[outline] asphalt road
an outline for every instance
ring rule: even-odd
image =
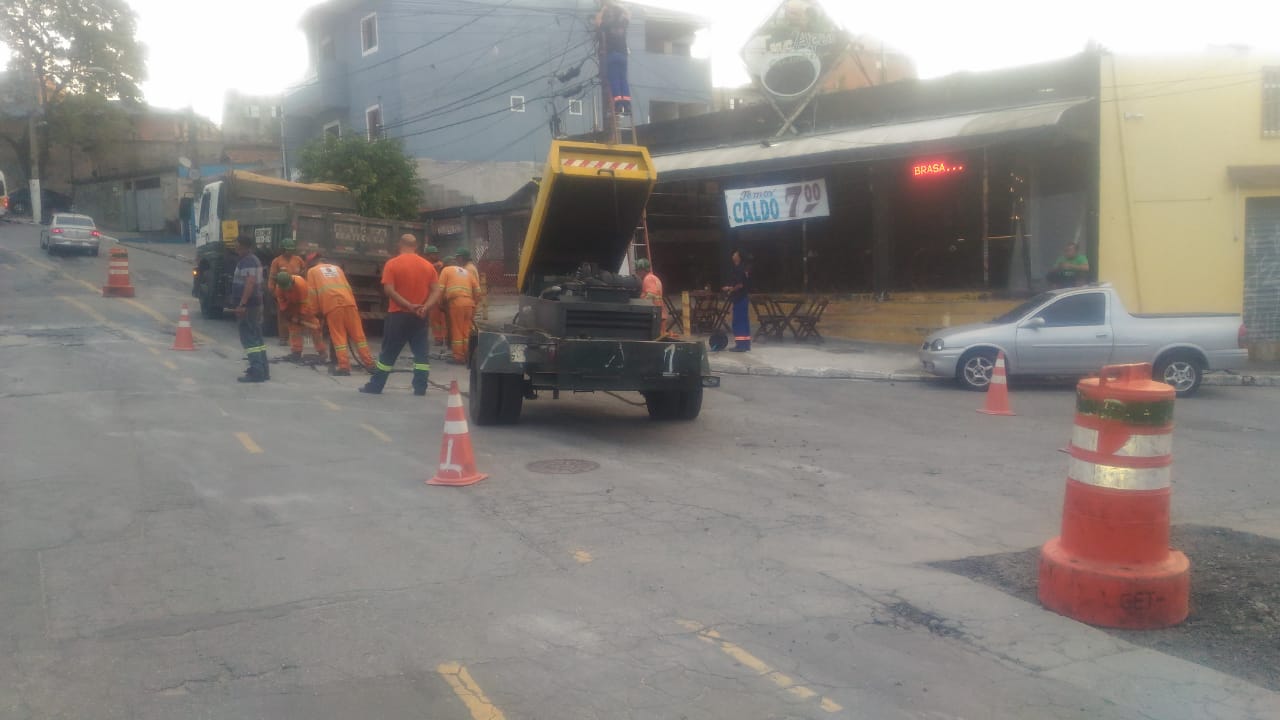
[[[1070,388],[1035,388],[1015,393],[1016,419],[978,415],[979,396],[945,386],[748,377],[727,378],[694,424],[655,424],[627,398],[598,395],[529,402],[519,427],[471,429],[484,482],[468,488],[426,487],[438,458],[445,393],[412,398],[407,375],[396,375],[382,398],[357,394],[361,378],[332,378],[317,370],[276,364],[271,383],[250,387],[233,382],[244,367],[232,322],[196,320],[198,352],[169,351],[179,304],[189,300],[189,265],[155,254],[131,251],[136,300],[101,298],[106,258],[43,256],[33,227],[0,226],[0,718],[289,718],[570,719],[605,718],[1275,718],[1280,696],[1213,670],[1132,645],[926,563],[1032,547],[1057,534],[1073,401]],[[1174,519],[1279,537],[1280,390],[1207,387],[1201,397],[1177,405]],[[581,474],[541,474],[527,463],[565,458],[598,464]],[[437,367],[432,380],[462,379],[457,368]]]

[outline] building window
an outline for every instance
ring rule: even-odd
[[[568,109],[569,115],[576,115],[580,116],[584,114],[583,105],[583,101],[579,99],[570,100]]]
[[[323,133],[325,137],[332,137],[337,138],[341,137],[341,126],[339,121],[334,121],[323,126]]]
[[[1263,138],[1280,138],[1280,66],[1263,67],[1262,88],[1262,104],[1263,108],[1262,127]]]
[[[270,116],[274,119],[279,117],[281,109],[280,106],[273,105],[270,109]]]
[[[379,42],[378,39],[378,26],[376,13],[372,13],[362,18],[360,26],[361,31],[362,51],[362,55],[366,56],[377,51]]]
[[[369,141],[381,138],[383,131],[383,124],[380,105],[368,107],[365,112],[368,136]]]
[[[257,105],[249,105],[247,109],[249,117],[256,119],[260,117],[260,107]]]
[[[510,97],[510,108],[511,112],[525,112],[525,96],[516,96],[514,95]]]

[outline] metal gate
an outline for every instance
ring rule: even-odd
[[[137,215],[138,231],[143,232],[153,232],[165,230],[165,213],[163,189],[159,187],[136,190]]]
[[[1246,235],[1244,269],[1244,322],[1249,334],[1251,345],[1280,343],[1280,197],[1248,198],[1246,206]]]

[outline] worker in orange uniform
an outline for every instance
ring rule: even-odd
[[[656,274],[652,272],[650,260],[641,257],[636,263],[636,271],[641,280],[641,299],[650,301],[661,310],[661,323],[659,337],[666,335],[674,337],[678,333],[667,333],[668,313],[664,299],[663,286],[661,281]]]
[[[271,261],[267,275],[268,290],[274,294],[277,290],[277,278],[281,272],[286,272],[291,276],[302,276],[306,270],[304,259],[296,254],[296,241],[292,238],[285,238],[281,244],[282,253]],[[286,332],[287,322],[283,308],[277,305],[277,330],[281,345],[288,344],[289,340]]]
[[[303,333],[304,329],[310,332],[316,353],[323,358],[327,354],[327,350],[321,326],[312,303],[308,285],[302,276],[285,271],[277,274],[275,278],[275,295],[280,313],[286,319],[291,353],[286,359],[293,362],[301,362],[304,346]]]
[[[480,291],[477,275],[465,268],[470,254],[465,248],[457,251],[456,264],[445,268],[440,279],[447,308],[450,336],[450,347],[452,351],[452,364],[465,364],[468,352],[468,343],[474,321],[475,310]]]
[[[351,376],[350,350],[348,340],[354,342],[356,353],[362,365],[367,369],[373,369],[374,361],[369,349],[354,296],[348,280],[341,268],[325,261],[317,251],[308,256],[309,269],[306,278],[312,305],[327,324],[337,361],[337,368],[331,371],[333,375]]]
[[[409,344],[414,360],[412,386],[415,396],[424,396],[428,388],[429,373],[427,315],[439,302],[442,294],[437,274],[431,263],[418,253],[418,241],[414,235],[407,233],[400,237],[398,255],[384,264],[381,281],[388,300],[388,313],[386,317],[380,355],[376,361],[376,369],[369,381],[359,392],[380,395],[404,345]]]
[[[432,338],[442,357],[447,356],[447,346],[448,328],[446,311],[442,302],[436,304],[429,310],[428,315]],[[426,258],[431,264],[439,277],[444,270],[445,264],[441,259],[438,247],[429,244],[424,251]]]

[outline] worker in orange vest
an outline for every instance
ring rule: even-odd
[[[282,253],[271,261],[267,275],[268,290],[275,294],[277,290],[277,279],[280,273],[286,272],[291,276],[302,276],[306,270],[304,259],[296,254],[296,241],[292,238],[285,238],[281,244]],[[277,306],[277,330],[281,345],[288,343],[287,322],[283,308]]]
[[[468,352],[468,341],[473,325],[476,305],[480,292],[477,275],[464,267],[469,259],[469,252],[464,249],[457,251],[456,264],[445,268],[439,281],[443,287],[448,316],[450,347],[452,351],[452,364],[465,364]]]
[[[661,322],[659,337],[666,336],[678,337],[678,333],[667,333],[668,313],[664,298],[663,284],[656,274],[652,272],[650,261],[644,257],[636,261],[636,271],[642,282],[641,291],[641,298],[650,301],[661,310]]]
[[[317,251],[308,256],[309,270],[306,277],[306,282],[309,288],[311,304],[328,325],[337,361],[337,368],[331,371],[333,375],[347,376],[351,374],[348,339],[354,342],[356,353],[362,365],[367,369],[373,369],[374,361],[368,346],[355,298],[348,280],[341,268],[331,263],[326,263]]]
[[[308,284],[300,274],[292,274],[285,271],[277,274],[275,278],[275,294],[279,310],[286,322],[291,353],[286,359],[293,362],[301,361],[304,347],[303,333],[304,329],[310,332],[316,353],[323,358],[328,353],[321,326],[312,303]]]
[[[428,314],[431,332],[435,345],[439,350],[440,356],[447,356],[448,325],[446,312],[443,303],[438,303],[431,308]],[[425,248],[425,255],[436,271],[437,277],[441,275],[445,267],[444,263],[441,259],[438,247],[430,245]]]

